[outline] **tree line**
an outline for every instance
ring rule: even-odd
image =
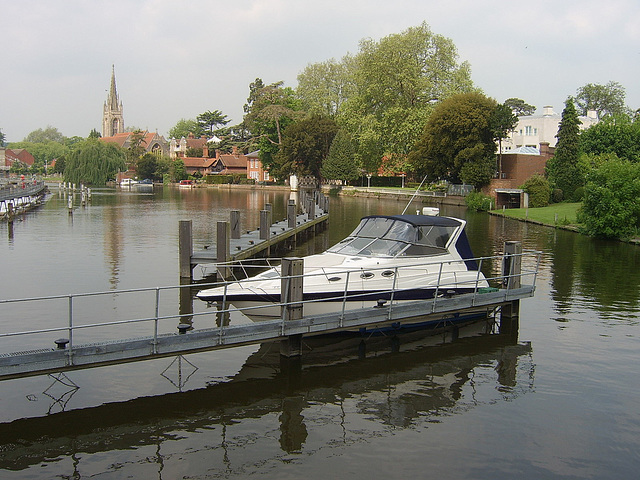
[[[416,180],[463,182],[482,187],[501,171],[501,156],[496,154],[496,147],[514,127],[519,116],[534,114],[535,107],[518,98],[511,98],[502,103],[486,96],[471,80],[470,64],[459,60],[453,40],[434,33],[426,23],[379,39],[361,39],[357,53],[308,65],[298,75],[296,88],[286,87],[282,81],[266,83],[259,77],[250,84],[242,122],[230,127],[228,117],[218,110],[207,110],[193,119],[181,119],[169,132],[169,138],[206,135],[219,137],[217,147],[224,152],[235,146],[246,153],[258,150],[262,163],[272,176],[283,180],[292,174],[313,176],[319,179],[353,180],[364,174],[408,175]],[[547,192],[551,200],[583,198],[590,189],[591,171],[602,163],[602,154],[635,164],[640,143],[636,136],[637,114],[626,108],[624,88],[615,81],[605,85],[589,84],[579,88],[567,103],[558,135],[558,147],[543,182],[529,188]],[[31,133],[21,145],[31,142],[28,149],[40,165],[63,157],[66,171],[70,165],[88,165],[76,151],[96,152],[86,144],[99,134],[95,131],[86,139],[61,139],[49,128]],[[584,114],[594,109],[602,122],[580,134],[573,114]],[[120,159],[144,169],[146,161],[129,151]],[[150,174],[165,173],[169,166],[160,162]]]

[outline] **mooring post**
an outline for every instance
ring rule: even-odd
[[[267,240],[270,238],[271,216],[271,212],[268,210],[261,210],[260,215],[260,228],[259,226],[260,234],[260,240]]]
[[[240,210],[233,210],[230,212],[231,234],[231,238],[236,239],[241,238],[240,221]]]
[[[281,282],[282,316],[284,322],[301,319],[303,315],[303,279],[304,261],[300,258],[283,258],[281,266],[282,278]],[[302,335],[291,335],[281,341],[280,354],[286,357],[298,356],[302,354]]]
[[[230,270],[228,263],[231,257],[230,254],[230,231],[229,222],[219,221],[217,223],[216,246],[216,262],[218,263],[217,270],[218,275],[224,280],[230,276]]]
[[[312,195],[309,200],[308,219],[310,220],[314,220],[316,215],[315,216],[316,204],[314,199]]]
[[[287,210],[287,222],[288,228],[295,228],[296,226],[296,209],[295,200],[290,200],[288,201]]]
[[[509,241],[504,243],[503,274],[503,282],[507,290],[520,288],[521,284],[522,243],[515,241]],[[513,300],[501,307],[500,334],[517,334],[519,325],[519,300]]]
[[[179,260],[180,278],[192,278],[191,258],[193,254],[192,233],[192,220],[181,220],[179,223]]]

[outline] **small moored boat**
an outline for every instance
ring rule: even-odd
[[[461,219],[431,215],[372,215],[362,218],[357,228],[347,237],[323,253],[304,257],[303,296],[305,316],[338,311],[342,309],[366,308],[389,301],[399,302],[429,299],[435,296],[470,293],[489,286],[473,257],[464,229],[466,222]],[[215,302],[224,309],[230,304],[239,309],[251,308],[243,312],[255,321],[281,317],[281,271],[279,265],[247,279],[229,283],[225,285],[200,291],[196,297],[208,302]]]

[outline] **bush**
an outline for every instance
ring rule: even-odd
[[[562,189],[556,188],[552,190],[552,200],[554,203],[558,203],[562,202],[564,198]]]
[[[492,198],[477,191],[474,191],[465,197],[465,202],[468,208],[473,211],[487,211],[491,210],[493,203]]]
[[[536,174],[527,179],[522,188],[529,196],[529,206],[533,208],[548,206],[551,194],[551,189],[548,181],[543,175]]]
[[[579,221],[584,224],[584,231],[589,235],[608,238],[629,238],[635,234],[640,220],[640,164],[635,164],[627,161],[615,159],[604,163],[589,173],[584,190],[584,197],[581,210],[579,212]]]

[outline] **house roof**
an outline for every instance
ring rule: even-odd
[[[123,132],[110,137],[102,137],[100,140],[106,143],[115,143],[124,148],[129,147],[131,138],[133,132]],[[141,143],[142,146],[146,148],[155,140],[160,140],[160,138],[155,138],[159,135],[155,132],[151,132],[145,131]]]
[[[215,160],[214,158],[192,157],[184,157],[182,159],[184,163],[185,167],[192,168],[209,168],[213,164]]]
[[[219,160],[228,168],[247,168],[247,161],[246,156],[242,155],[243,156],[238,156],[231,154],[220,154]]]

